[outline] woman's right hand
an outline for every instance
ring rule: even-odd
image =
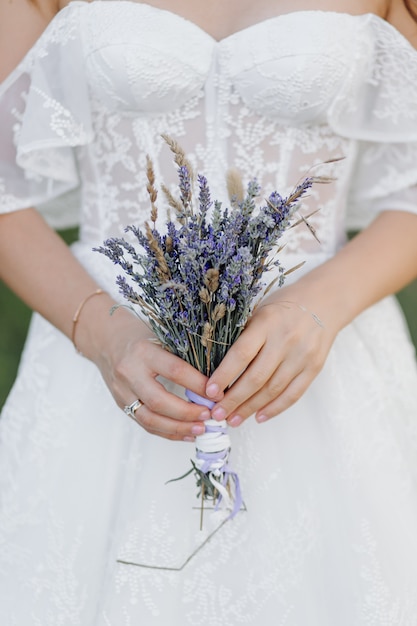
[[[166,351],[154,341],[154,336],[145,324],[122,307],[110,317],[110,310],[115,301],[105,292],[99,297],[88,298],[79,313],[74,339],[78,349],[97,366],[121,410],[139,398],[143,404],[135,413],[135,420],[150,433],[174,440],[192,440],[204,431],[203,421],[211,416],[206,408],[190,403],[167,391],[159,380],[161,376],[204,397],[207,378],[187,363]],[[74,335],[73,316],[80,303],[97,289],[97,284],[79,263],[63,241],[45,222],[35,209],[23,209],[0,216],[0,276],[17,295],[70,338]],[[24,254],[17,255],[15,250],[25,250]]]
[[[106,297],[92,299],[87,305],[79,329],[84,346],[86,340],[85,331],[94,319],[94,332],[90,328],[89,352],[88,357],[96,363],[118,406],[122,409],[139,399],[142,404],[135,412],[135,421],[148,432],[172,440],[194,441],[196,435],[204,434],[204,421],[210,418],[210,411],[205,407],[191,403],[168,391],[159,379],[161,377],[204,396],[207,378],[188,363],[164,349],[155,341],[155,337],[146,324],[121,307],[110,317],[108,312],[110,308]],[[101,322],[98,332],[97,319]],[[85,348],[82,344],[80,349],[84,352]]]

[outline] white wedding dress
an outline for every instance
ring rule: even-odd
[[[18,376],[0,420],[0,624],[8,626],[417,626],[417,372],[413,349],[396,302],[390,297],[365,312],[338,335],[324,368],[303,397],[284,414],[260,426],[253,419],[231,432],[233,465],[240,477],[246,509],[224,525],[225,513],[207,511],[201,532],[194,479],[164,484],[188,470],[194,445],[170,442],[147,434],[118,409],[94,365],[76,353],[70,341],[35,314]],[[179,141],[197,170],[207,175],[213,196],[227,202],[224,179],[228,166],[238,167],[246,181],[256,176],[266,192],[288,192],[313,166],[341,156],[345,159],[313,170],[337,177],[333,184],[316,186],[302,211],[320,210],[311,220],[321,243],[303,225],[291,231],[282,259],[286,268],[305,260],[304,272],[333,255],[344,243],[346,226],[365,226],[381,209],[417,210],[417,53],[396,30],[375,15],[353,16],[336,12],[304,11],[272,17],[217,42],[196,25],[175,14],[133,2],[105,1],[88,4],[77,0],[61,11],[12,75],[0,86],[0,208],[3,212],[36,205],[55,227],[80,222],[80,240],[72,250],[101,286],[118,297],[113,264],[91,249],[110,236],[121,235],[125,225],[143,223],[149,212],[145,179],[146,153],[154,159],[158,182],[174,185],[177,176],[170,152],[159,135],[166,132]]]

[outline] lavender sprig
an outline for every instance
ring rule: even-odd
[[[195,177],[182,149],[174,140],[164,135],[178,167],[178,197],[162,185],[168,208],[174,209],[176,220],[167,219],[165,232],[159,232],[156,227],[157,214],[155,178],[151,159],[147,160],[148,191],[151,205],[150,220],[142,230],[133,225],[126,226],[125,232],[135,240],[135,245],[123,238],[110,238],[95,250],[109,258],[122,272],[116,280],[121,294],[148,322],[160,343],[168,350],[208,376],[212,374],[245,327],[258,301],[267,290],[263,276],[273,267],[277,268],[279,287],[284,282],[285,272],[274,252],[279,251],[279,239],[295,224],[303,220],[315,235],[307,221],[297,213],[300,201],[315,182],[330,182],[323,177],[305,177],[286,198],[275,191],[259,203],[260,187],[256,180],[250,181],[245,191],[236,173],[230,174],[228,182],[231,193],[231,207],[225,207],[217,200],[212,201],[207,180],[202,174]],[[236,501],[240,502],[238,479],[228,466],[230,447],[225,424],[210,423],[206,428],[211,438],[217,427],[226,438],[223,447],[209,452],[198,441],[196,462],[193,466],[202,495],[217,502],[227,499],[229,493],[235,491]],[[208,463],[210,458],[217,458],[217,465]],[[198,194],[193,193],[194,180],[198,188]]]

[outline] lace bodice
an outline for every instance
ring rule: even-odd
[[[375,15],[353,16],[337,12],[303,11],[272,17],[218,41],[191,22],[175,14],[142,3],[106,0],[89,3],[76,1],[60,12],[14,73],[2,85],[3,102],[0,183],[0,207],[5,211],[36,204],[58,225],[70,222],[68,195],[60,209],[56,197],[76,188],[80,194],[72,205],[80,209],[81,240],[91,247],[107,236],[120,233],[126,224],[142,222],[149,216],[144,164],[148,153],[153,158],[158,180],[174,186],[177,177],[169,151],[160,136],[167,132],[181,143],[195,168],[207,176],[214,196],[226,202],[225,173],[230,166],[238,167],[246,181],[257,176],[266,194],[274,189],[286,194],[310,169],[337,177],[335,183],[315,189],[305,211],[320,210],[311,220],[321,239],[320,247],[306,228],[293,231],[288,243],[288,252],[331,254],[344,242],[348,214],[354,226],[366,223],[380,208],[404,208],[414,211],[415,203],[410,187],[417,182],[417,83],[408,79],[411,70],[417,75],[417,53],[397,31]],[[342,162],[319,165],[342,156]]]

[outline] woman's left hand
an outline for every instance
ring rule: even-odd
[[[245,329],[223,360],[208,382],[206,389],[208,397],[218,397],[218,390],[225,391],[224,398],[212,409],[212,416],[217,420],[226,419],[231,426],[238,426],[254,412],[258,422],[264,422],[285,410],[299,399],[322,368],[336,334],[325,327],[315,315],[299,305],[286,299],[286,295],[283,288],[280,294],[269,298],[265,303],[259,306]]]
[[[259,422],[265,421],[285,410],[299,399],[321,369],[337,333],[368,307],[390,294],[394,293],[416,277],[417,259],[417,216],[402,210],[394,211],[385,210],[365,229],[351,240],[333,257],[303,276],[293,284],[279,288],[259,305],[248,325],[206,384],[206,396],[217,402],[211,413],[215,419],[226,418],[231,426],[237,426],[253,413]],[[227,389],[223,399],[219,393]]]

